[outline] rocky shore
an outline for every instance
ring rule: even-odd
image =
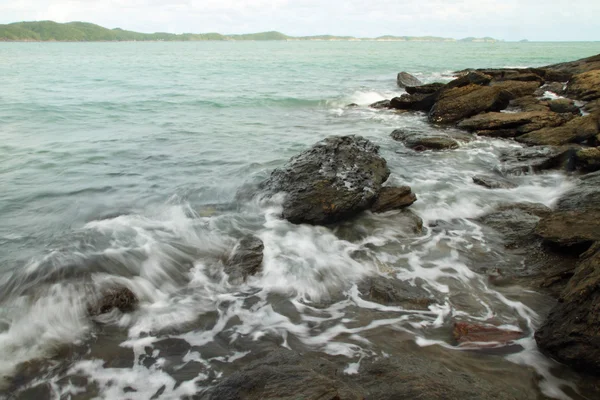
[[[450,322],[443,343],[451,342],[453,348],[504,355],[522,349],[519,339],[534,336],[540,350],[553,359],[585,375],[600,376],[600,55],[581,60],[538,68],[514,69],[485,69],[457,71],[456,78],[448,83],[423,83],[404,71],[397,76],[397,84],[407,92],[401,96],[373,104],[372,108],[425,113],[434,131],[420,132],[398,129],[390,133],[392,139],[401,143],[411,152],[451,152],[480,135],[523,143],[502,154],[504,169],[472,177],[473,183],[492,191],[511,189],[518,185],[509,177],[558,169],[571,176],[573,184],[552,209],[542,204],[521,202],[517,198],[470,222],[501,236],[507,254],[516,254],[524,260],[525,268],[482,272],[491,286],[509,283],[550,294],[557,301],[536,331],[457,319]],[[372,399],[511,399],[540,398],[531,383],[540,377],[533,371],[524,372],[523,386],[507,384],[502,379],[502,368],[475,371],[460,364],[468,352],[454,351],[452,361],[438,355],[423,356],[433,350],[418,346],[409,332],[397,330],[392,338],[378,338],[383,348],[396,350],[402,356],[360,357],[353,371],[342,351],[336,356],[316,351],[299,351],[285,341],[285,346],[268,338],[248,354],[249,363],[222,376],[206,371],[202,365],[188,360],[180,370],[169,370],[175,361],[162,361],[179,385],[205,371],[207,385],[187,398],[210,399],[317,399],[329,400]],[[327,137],[271,173],[251,194],[278,209],[278,216],[294,224],[320,225],[342,230],[343,224],[368,214],[394,215],[394,222],[416,237],[424,235],[423,220],[410,209],[420,195],[407,185],[389,182],[390,170],[379,146],[358,135]],[[425,313],[433,307],[442,307],[443,301],[419,285],[381,275],[365,277],[355,287],[362,299],[375,305]],[[234,287],[260,273],[268,254],[261,238],[247,234],[214,262],[222,269],[226,282]],[[114,284],[88,293],[87,317],[101,322],[104,314],[126,314],[135,311],[141,302],[127,285]],[[42,398],[51,390],[31,377],[39,373],[30,363],[15,376],[13,388],[20,386],[19,378],[31,385],[17,398]],[[191,353],[192,346],[178,337],[155,342],[157,350],[161,344],[181,356]],[[137,361],[153,367],[159,354],[145,349]],[[222,347],[240,345],[223,340]],[[336,334],[353,334],[352,328]],[[600,394],[598,384],[591,389]]]

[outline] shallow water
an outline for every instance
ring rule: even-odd
[[[340,356],[348,375],[360,370],[361,359],[411,352],[501,380],[537,398],[586,399],[585,379],[556,365],[537,351],[532,335],[554,300],[516,286],[492,286],[486,274],[494,269],[526,267],[518,256],[507,254],[499,238],[471,220],[505,201],[539,202],[551,206],[572,183],[561,173],[509,177],[519,188],[493,191],[472,184],[471,176],[501,169],[500,152],[520,145],[512,142],[482,138],[463,142],[457,151],[414,153],[388,136],[396,128],[430,131],[423,114],[406,114],[368,109],[367,104],[402,93],[395,83],[395,73],[405,69],[427,82],[451,80],[451,71],[471,67],[536,66],[599,54],[599,43],[328,43],[41,43],[0,44],[0,220],[0,370],[6,395],[45,383],[56,398],[70,394],[73,398],[149,398],[158,392],[161,399],[193,394],[255,358],[267,344]],[[278,218],[278,204],[235,200],[236,192],[258,182],[293,155],[328,135],[360,134],[379,144],[392,172],[390,184],[409,184],[419,199],[411,208],[424,219],[424,234],[417,235],[405,225],[402,213],[368,214],[335,228],[293,225]],[[366,301],[356,286],[363,278],[379,273],[423,288],[437,301],[426,310],[384,306]],[[482,321],[526,332],[515,350],[476,352],[454,346],[451,330],[452,320]],[[265,242],[263,271],[240,286],[228,283],[221,264],[239,238],[252,232]],[[87,304],[99,290],[117,283],[127,286],[140,298],[140,309],[125,316],[116,311],[92,320],[87,317]]]

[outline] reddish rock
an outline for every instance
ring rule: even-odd
[[[503,344],[507,344],[515,340],[521,339],[524,335],[524,333],[520,331],[513,331],[501,329],[493,326],[488,326],[473,324],[465,322],[456,322],[454,325],[453,334],[455,339],[461,345],[473,343],[487,343],[494,342]]]
[[[417,199],[415,194],[414,194],[409,186],[402,186],[400,187],[383,187],[371,209],[374,213],[379,213],[407,207],[414,203]]]

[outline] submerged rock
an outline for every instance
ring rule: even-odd
[[[499,111],[505,109],[508,105],[512,97],[510,93],[498,87],[481,86],[472,84],[466,86],[444,90],[440,95],[438,100],[429,113],[429,121],[436,123],[453,123],[486,111]]]
[[[472,178],[474,183],[487,188],[492,189],[508,189],[515,188],[519,185],[517,185],[504,178],[491,176],[476,175]]]
[[[413,204],[417,199],[416,195],[414,194],[409,186],[402,186],[400,187],[383,187],[379,193],[375,202],[371,208],[371,212],[379,213],[404,208]]]
[[[538,345],[543,351],[559,361],[589,374],[600,375],[600,251],[596,249],[592,252],[588,253],[579,265],[564,291],[562,292],[559,303],[552,310],[543,325],[535,332],[535,338]]]
[[[550,214],[551,210],[542,204],[534,203],[509,203],[511,204],[501,205],[491,212],[478,218],[478,221],[493,228],[503,235],[507,247],[513,248],[520,247],[527,247],[535,240],[534,231],[541,218]]]
[[[390,100],[382,100],[369,105],[369,107],[377,109],[387,109],[392,108]]]
[[[412,75],[406,72],[400,72],[397,76],[397,83],[400,88],[404,88],[408,86],[417,86],[422,85],[422,83],[419,79]]]
[[[132,311],[137,307],[138,299],[136,295],[127,287],[116,287],[102,291],[99,298],[94,304],[88,306],[88,312],[91,316],[95,316],[111,312],[115,308],[124,314]]]
[[[240,240],[232,251],[232,253],[225,264],[225,271],[229,276],[230,281],[235,281],[246,280],[247,276],[254,275],[261,270],[262,265],[264,245],[261,239],[252,235],[248,235]]]
[[[560,169],[570,171],[575,170],[575,155],[578,149],[577,145],[569,145],[560,147],[538,146],[519,148],[506,149],[501,152],[500,159],[503,163],[502,169],[505,173],[516,174],[527,174],[531,172],[537,172],[552,169]]]
[[[373,204],[390,173],[385,160],[379,154],[379,147],[360,136],[334,136],[321,141],[308,150],[293,158],[283,167],[275,170],[261,186],[273,195],[284,191],[283,209],[282,216],[293,223],[326,224],[337,222],[350,217],[370,208]]]
[[[367,300],[385,305],[399,306],[411,309],[415,309],[424,310],[435,301],[427,291],[420,287],[411,285],[411,283],[398,280],[394,278],[387,278],[383,276],[376,276],[365,280],[359,284],[359,290]]]
[[[524,333],[520,331],[501,329],[495,326],[475,324],[464,322],[455,322],[453,329],[453,336],[458,343],[462,345],[473,345],[479,343],[496,343],[505,345],[524,337]]]
[[[394,140],[402,142],[407,147],[416,151],[433,150],[437,150],[454,149],[460,147],[457,141],[447,136],[435,135],[425,135],[415,132],[407,132],[399,129],[392,132],[391,136]]]

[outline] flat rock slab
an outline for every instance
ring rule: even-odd
[[[496,112],[492,112],[480,114],[462,121],[458,125],[459,128],[475,132],[483,136],[500,137],[513,137],[517,136],[546,127],[552,127],[559,126],[565,123],[573,117],[569,114],[559,114],[548,111],[532,111],[530,112],[508,113]]]
[[[379,155],[379,147],[368,140],[359,136],[334,136],[323,140],[304,152],[294,157],[283,167],[275,170],[260,186],[272,196],[278,193],[284,193],[282,217],[293,223],[326,224],[334,223],[351,217],[371,207],[390,173],[384,158]]]
[[[572,143],[580,143],[595,137],[599,132],[599,124],[600,114],[592,114],[586,116],[574,118],[562,125],[557,127],[548,127],[533,131],[518,137],[516,140],[529,145],[550,145],[557,146]]]
[[[478,185],[483,186],[489,189],[511,189],[519,186],[513,183],[508,180],[501,177],[489,176],[477,175],[472,178],[474,183]]]

